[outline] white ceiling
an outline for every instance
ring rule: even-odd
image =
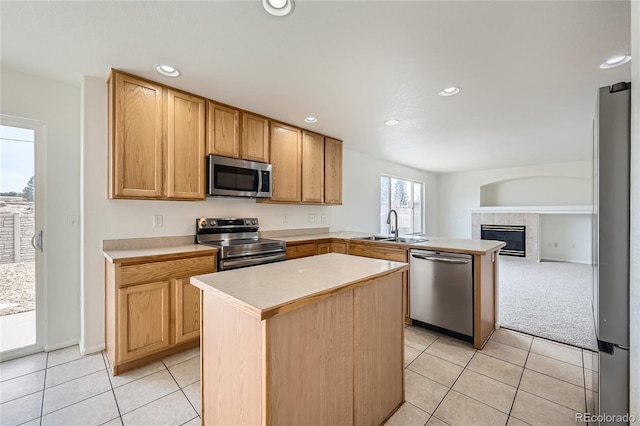
[[[607,71],[597,68],[606,58],[631,52],[630,1],[530,1],[297,1],[293,15],[283,18],[268,16],[258,0],[241,1],[59,2],[0,2],[2,67],[79,83],[82,75],[106,77],[111,66],[343,140],[347,147],[416,168],[436,172],[453,172],[590,159],[596,88],[630,78],[630,63]],[[177,80],[155,74],[153,65],[163,63],[174,65],[184,73]],[[448,98],[437,96],[442,87],[461,86],[461,94]],[[400,120],[399,126],[387,127],[382,123],[391,117]],[[315,115],[319,122],[312,125],[302,122],[306,115]]]

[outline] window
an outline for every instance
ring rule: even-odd
[[[423,199],[424,183],[405,179],[382,175],[380,181],[380,232],[384,234],[389,234],[393,223],[393,217],[391,225],[386,224],[388,214],[391,209],[396,210],[398,217],[398,231],[399,235],[424,233],[424,214]]]

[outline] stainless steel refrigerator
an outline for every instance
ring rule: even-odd
[[[594,235],[594,293],[593,301],[594,319],[599,351],[594,355],[594,388],[598,393],[594,396],[595,410],[602,425],[615,423],[616,418],[608,416],[629,415],[629,338],[630,200],[630,138],[631,84],[623,82],[599,89],[598,93],[594,131],[594,202],[595,206]]]

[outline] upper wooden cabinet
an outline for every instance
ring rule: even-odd
[[[163,103],[164,88],[159,85],[124,74],[114,72],[109,81],[109,198],[161,198],[163,194]]]
[[[207,121],[208,126],[207,145],[208,154],[213,154],[227,157],[240,158],[240,114],[239,110],[234,108],[215,103],[211,101],[207,101],[208,108]]]
[[[324,141],[324,136],[306,131],[302,131],[302,203],[322,203],[324,200],[324,156],[325,152]]]
[[[205,196],[204,186],[205,178],[204,146],[205,142],[205,106],[204,99],[117,71],[113,69],[109,81],[109,176],[108,193],[110,198],[203,200]]]
[[[269,119],[245,112],[242,112],[242,159],[253,161],[269,163]]]
[[[269,201],[274,202],[301,202],[301,157],[302,153],[301,144],[301,130],[297,128],[280,123],[272,122],[270,128],[270,154],[272,167],[272,196]]]
[[[166,180],[167,196],[173,199],[205,199],[205,155],[204,151],[205,131],[205,103],[204,99],[168,89],[167,113],[167,176]]]
[[[342,172],[343,152],[342,141],[326,137],[324,139],[324,204],[342,204]]]
[[[207,122],[208,126],[207,139],[207,153],[221,156],[267,163],[269,159],[269,120],[264,117],[245,112],[235,108],[216,103],[208,100]]]

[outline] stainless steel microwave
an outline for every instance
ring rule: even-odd
[[[208,169],[207,192],[208,196],[220,196],[239,197],[260,198],[271,197],[272,193],[272,165],[265,163],[255,162],[224,157],[213,155],[207,155],[207,161]]]

